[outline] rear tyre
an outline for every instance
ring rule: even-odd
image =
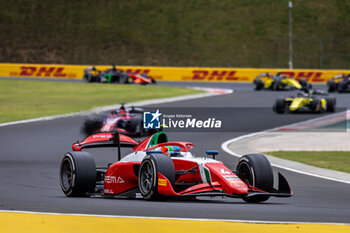
[[[309,87],[306,79],[304,78],[303,78],[299,80],[300,85],[302,86],[302,90],[308,90],[308,86]]]
[[[283,114],[285,110],[285,102],[283,98],[278,98],[280,99],[277,99],[273,109],[274,109],[275,112],[279,114]]]
[[[166,198],[158,193],[158,172],[165,176],[169,181],[174,188],[175,181],[175,170],[174,165],[170,157],[166,155],[162,154],[149,154],[144,157],[139,170],[138,179],[138,183],[140,191],[145,200],[160,200]]]
[[[142,126],[140,122],[140,119],[134,118],[132,119],[131,119],[127,121],[125,127],[123,128],[131,134],[136,135],[137,135]]]
[[[278,80],[274,81],[271,86],[272,91],[273,90],[280,91],[284,90],[284,89],[286,85],[282,83],[282,82],[279,78]]]
[[[328,80],[327,84],[328,88],[328,92],[332,92],[336,91],[336,84],[334,80]]]
[[[327,105],[326,110],[328,112],[335,112],[336,99],[333,97],[327,97],[326,100],[326,107]]]
[[[83,135],[88,136],[93,134],[101,130],[102,127],[104,123],[104,120],[97,118],[89,118],[85,120],[80,130]]]
[[[255,86],[255,90],[260,90],[264,87],[264,83],[263,82],[260,78],[256,78],[254,81]]]
[[[134,79],[128,75],[126,75],[126,79],[125,84],[130,84],[134,82]]]
[[[93,158],[89,153],[85,152],[67,152],[64,156],[61,162],[60,169],[60,185],[62,190],[67,197],[88,196],[90,192],[94,192],[96,183],[96,166],[95,162]]]
[[[91,73],[88,73],[84,74],[83,78],[83,82],[92,82],[93,80],[93,75]]]
[[[338,92],[346,92],[347,90],[347,82],[345,81],[340,81],[338,84]]]
[[[267,192],[273,192],[273,174],[272,169],[270,163],[264,155],[260,154],[250,154],[240,157],[237,167],[237,173],[240,179],[250,186],[252,186]],[[269,199],[269,196],[253,196],[251,197],[247,197],[243,198],[244,201],[252,203],[257,203],[265,201]]]

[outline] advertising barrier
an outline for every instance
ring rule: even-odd
[[[297,69],[290,70],[288,69],[266,69],[262,68],[258,69],[250,68],[216,68],[194,67],[157,67],[135,66],[117,66],[117,68],[133,73],[146,73],[159,81],[188,81],[211,82],[252,82],[257,75],[266,72],[273,74],[280,72],[283,74],[296,79],[305,78],[310,82],[315,83],[324,83],[329,79],[338,74],[346,74],[350,73],[350,70],[319,70]],[[33,77],[38,78],[42,77],[47,78],[59,78],[82,79],[85,68],[92,65],[71,65],[49,64],[0,64],[0,77]],[[112,66],[94,66],[99,70],[104,70],[110,68]]]

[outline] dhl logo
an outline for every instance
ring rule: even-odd
[[[19,67],[20,71],[18,72],[11,72],[10,75],[13,76],[33,77],[55,77],[59,78],[66,77],[76,77],[76,74],[68,74],[64,71],[64,67],[58,66],[39,66],[41,67],[35,66],[23,66]]]
[[[324,82],[326,81],[325,78],[322,77],[322,72],[298,72],[288,71],[284,71],[280,73],[283,75],[285,75],[295,79],[298,80],[302,78],[308,79],[306,80],[309,82]]]
[[[234,70],[215,70],[211,71],[207,70],[192,70],[192,77],[184,79],[188,80],[201,81],[250,81],[256,77],[248,77],[251,76],[257,76],[256,71],[253,72],[249,71],[243,71],[244,75],[239,75],[238,71]],[[309,82],[324,82],[327,80],[322,76],[322,72],[307,72],[289,71],[285,71],[280,73],[287,76],[288,76],[297,80],[304,78]]]
[[[125,72],[133,74],[140,74],[144,73],[148,75],[150,71],[150,69],[126,69]]]
[[[204,70],[193,70],[192,73],[193,73],[192,80],[201,81],[247,81],[250,79],[247,77],[242,77],[236,76],[237,71],[225,71],[216,70],[212,71]]]

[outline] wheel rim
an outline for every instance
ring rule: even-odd
[[[250,166],[245,162],[241,162],[238,166],[237,171],[238,169],[239,177],[240,179],[246,183],[250,185],[253,185],[253,181]]]
[[[61,172],[61,182],[62,188],[64,191],[68,191],[73,185],[74,175],[74,171],[73,166],[70,160],[71,159],[66,158],[62,163]]]
[[[154,179],[155,178],[154,176],[153,167],[150,161],[145,161],[141,169],[140,178],[140,189],[141,193],[147,194],[148,193],[152,190]]]

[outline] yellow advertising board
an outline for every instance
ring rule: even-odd
[[[267,72],[274,74],[278,72],[297,79],[304,78],[313,83],[324,83],[329,79],[338,74],[346,74],[350,73],[350,70],[322,70],[300,69],[295,69],[291,70],[287,69],[272,69],[236,68],[217,68],[195,67],[157,67],[135,66],[118,66],[117,68],[133,73],[146,73],[159,81],[188,81],[211,82],[252,82],[256,76],[262,73]],[[90,65],[72,65],[50,64],[0,64],[0,77],[34,77],[38,78],[42,77],[49,78],[59,78],[82,79],[85,68]],[[102,71],[112,67],[110,66],[96,66],[96,68]]]

